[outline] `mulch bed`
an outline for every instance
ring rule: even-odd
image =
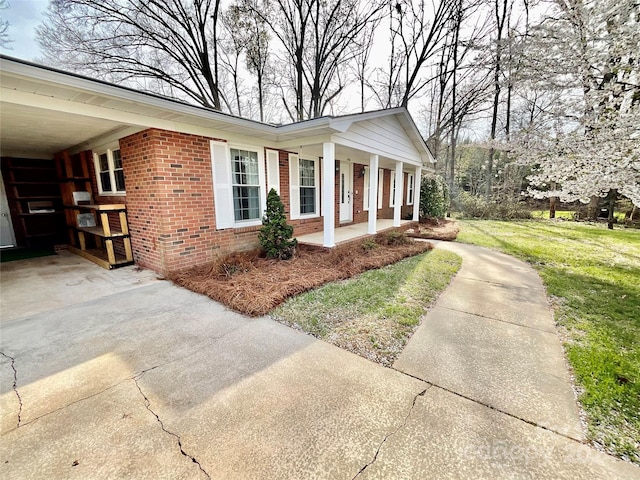
[[[352,277],[367,270],[379,268],[432,249],[433,245],[427,242],[415,241],[398,232],[385,232],[370,238],[328,249],[300,245],[291,260],[281,261],[264,258],[259,250],[232,254],[209,264],[195,267],[172,274],[169,279],[177,284],[218,301],[235,310],[251,316],[265,315],[288,298],[327,283]]]
[[[454,221],[445,219],[422,219],[417,227],[411,228],[406,231],[406,235],[413,238],[430,239],[448,241],[453,241],[456,239],[459,232],[459,228]]]

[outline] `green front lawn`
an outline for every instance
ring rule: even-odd
[[[606,226],[571,222],[527,221],[509,222],[479,221],[460,221],[461,229],[458,241],[489,247],[518,257],[530,263],[539,271],[555,309],[556,321],[563,339],[569,363],[573,369],[580,394],[579,399],[587,415],[589,438],[614,454],[640,464],[640,231],[629,229],[607,230]]]
[[[461,257],[443,250],[432,250],[426,253],[412,257],[382,268],[368,271],[350,279],[328,284],[292,298],[271,312],[275,319],[374,361],[390,366],[398,355],[417,326],[426,309],[446,287],[461,265]]]

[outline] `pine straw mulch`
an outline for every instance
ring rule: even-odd
[[[415,241],[397,232],[382,233],[370,238],[328,249],[300,245],[293,259],[284,261],[268,259],[262,256],[260,250],[235,253],[208,264],[187,269],[170,275],[169,279],[179,285],[218,301],[232,309],[251,316],[264,315],[290,297],[330,282],[349,278],[368,270],[379,268],[432,249],[433,245],[427,242]]]
[[[413,238],[430,239],[448,241],[453,241],[456,239],[459,232],[459,228],[454,220],[429,218],[427,219],[421,219],[418,227],[411,228],[406,231],[406,235]]]

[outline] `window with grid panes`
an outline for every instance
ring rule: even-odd
[[[125,194],[125,180],[120,149],[113,150],[109,150],[94,157],[100,194]]]
[[[316,196],[315,173],[315,161],[313,160],[300,159],[299,163],[300,173],[300,215],[316,213]]]
[[[259,173],[258,156],[257,152],[230,148],[232,165],[233,179],[233,193],[234,215],[236,221],[251,220],[259,219],[261,217],[260,208],[260,196]]]

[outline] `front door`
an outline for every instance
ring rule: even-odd
[[[0,174],[0,248],[11,247],[15,245],[14,233],[11,221],[10,213],[3,181],[1,173]]]
[[[340,223],[347,223],[353,221],[353,176],[352,163],[341,161],[340,166],[339,192],[340,210],[339,215]]]

